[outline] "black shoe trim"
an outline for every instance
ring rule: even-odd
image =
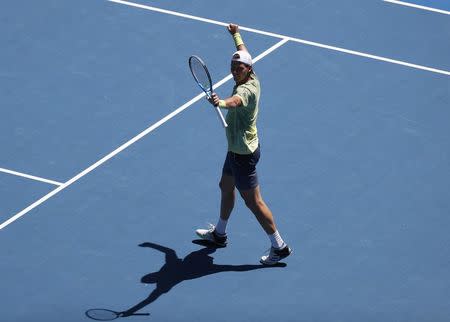
[[[221,236],[214,230],[212,233],[215,239],[215,242],[219,244],[226,245],[227,243],[227,236],[226,234],[222,236]]]

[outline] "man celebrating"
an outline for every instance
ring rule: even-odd
[[[198,236],[213,243],[218,246],[224,247],[227,243],[226,227],[235,203],[235,189],[237,188],[246,205],[253,213],[271,241],[271,248],[269,254],[261,257],[260,262],[265,265],[273,265],[291,254],[292,250],[282,239],[276,227],[272,213],[262,198],[256,170],[256,166],[260,157],[260,149],[256,125],[258,113],[258,106],[260,95],[260,86],[258,78],[253,70],[251,56],[243,42],[237,25],[231,23],[227,28],[234,40],[237,51],[233,54],[231,62],[231,72],[235,82],[232,95],[225,99],[220,99],[216,92],[211,95],[210,103],[221,108],[228,110],[226,118],[227,123],[226,134],[228,145],[228,151],[224,164],[220,181],[221,197],[220,217],[216,226],[212,226],[208,229],[201,229],[195,230]]]

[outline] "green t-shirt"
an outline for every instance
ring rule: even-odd
[[[239,85],[235,85],[233,89],[232,96],[239,96],[242,102],[242,105],[236,108],[227,109],[226,121],[229,125],[226,129],[226,133],[228,144],[228,150],[238,154],[249,154],[254,152],[257,148],[259,143],[257,133],[256,123],[258,114],[258,107],[260,95],[260,84],[256,75],[252,73],[249,79],[246,83]]]

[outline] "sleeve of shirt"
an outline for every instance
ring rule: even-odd
[[[253,93],[250,86],[244,84],[237,87],[236,92],[234,95],[234,96],[238,96],[241,100],[242,102],[242,106],[245,107],[249,105],[249,103],[253,96]]]

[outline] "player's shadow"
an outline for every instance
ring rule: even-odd
[[[287,264],[280,263],[274,266],[254,265],[220,265],[213,262],[214,258],[210,256],[217,249],[201,241],[192,241],[206,247],[192,252],[183,258],[179,258],[174,250],[154,243],[146,242],[138,246],[143,247],[147,247],[161,252],[165,254],[165,263],[159,271],[150,273],[141,278],[141,282],[147,284],[155,284],[156,286],[149,296],[134,306],[123,312],[122,316],[129,316],[155,301],[163,294],[167,293],[176,285],[186,280],[190,280],[213,274],[224,272],[243,272],[265,268],[278,267],[285,267]]]

